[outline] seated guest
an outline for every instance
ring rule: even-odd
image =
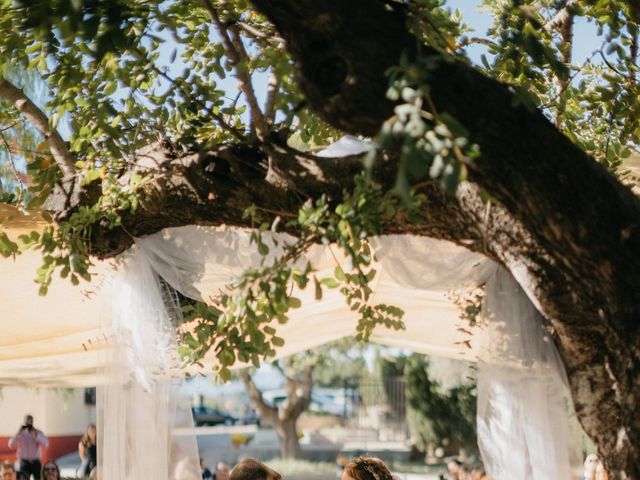
[[[58,465],[52,460],[49,460],[42,465],[41,476],[42,480],[61,480],[60,471]]]
[[[263,463],[254,459],[249,458],[241,461],[232,469],[229,475],[229,480],[281,480],[281,475]]]
[[[14,465],[8,462],[3,462],[0,466],[0,480],[16,480],[16,473]]]
[[[348,463],[344,468],[341,480],[394,480],[389,470],[383,461],[376,457],[364,456],[358,456]]]
[[[216,468],[213,475],[213,479],[218,480],[228,480],[229,478],[229,471],[230,471],[229,467],[226,463],[222,462],[218,462],[216,466]]]

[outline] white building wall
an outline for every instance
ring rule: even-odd
[[[39,389],[12,387],[1,387],[0,394],[0,436],[11,436],[16,433],[26,414],[31,414],[34,418],[34,425],[48,436],[70,435],[83,434],[88,423],[95,423],[95,406],[85,405],[84,400],[84,389]]]

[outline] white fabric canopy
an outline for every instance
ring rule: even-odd
[[[40,252],[26,252],[13,259],[0,259],[0,319],[0,385],[51,386],[87,386],[97,384],[96,369],[102,360],[98,352],[105,346],[108,333],[101,330],[101,316],[109,318],[110,303],[104,293],[105,275],[115,268],[108,262],[94,262],[94,282],[73,287],[68,280],[54,278],[47,296],[39,297],[34,279],[41,260]],[[449,289],[482,283],[495,268],[494,264],[481,256],[449,243],[421,237],[388,237],[379,238],[374,246],[379,258],[373,301],[395,305],[404,309],[406,329],[399,331],[376,328],[371,341],[424,353],[475,361],[478,342],[457,328],[470,329],[459,318],[459,311],[449,298]],[[249,230],[195,227],[191,226],[166,230],[138,242],[155,253],[154,268],[171,283],[178,286],[185,294],[197,295],[206,300],[231,281],[249,266],[256,265],[260,258],[249,239]],[[290,322],[278,327],[279,334],[286,344],[277,352],[280,356],[304,350],[355,333],[356,319],[337,290],[326,289],[322,301],[315,301],[312,289],[296,293],[303,301],[302,307],[291,311]],[[318,246],[311,249],[308,256],[317,270],[318,279],[330,275],[336,264],[326,247]],[[32,221],[12,230],[16,235],[41,225]],[[428,257],[431,263],[419,263],[414,259]],[[194,259],[202,262],[194,272]]]

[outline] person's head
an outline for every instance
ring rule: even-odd
[[[358,456],[346,465],[345,465],[342,476],[342,480],[394,480],[389,470],[383,461],[376,457],[364,456]]]
[[[0,480],[16,480],[16,473],[14,465],[8,462],[3,462],[0,466]]]
[[[29,414],[26,414],[24,418],[24,425],[28,427],[33,427],[33,416]]]
[[[249,458],[241,461],[232,469],[227,480],[281,480],[281,475],[277,472],[261,462]],[[219,479],[216,469],[216,478]]]
[[[60,480],[60,471],[58,465],[52,460],[48,460],[42,465],[41,476],[42,480]]]
[[[97,430],[95,424],[89,424],[85,432],[84,436],[84,440],[86,441],[88,440],[92,442],[92,443],[96,443]]]
[[[215,472],[215,476],[216,480],[228,480],[230,471],[229,465],[224,462],[218,462],[216,466]]]

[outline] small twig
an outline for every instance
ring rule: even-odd
[[[274,72],[271,72],[269,76],[267,90],[267,96],[265,104],[265,118],[269,125],[273,125],[275,122],[276,111],[275,107],[275,103],[276,98],[279,88],[279,80],[277,76]]]
[[[290,218],[295,218],[298,216],[289,212],[288,212],[266,208],[255,205],[254,204],[254,208],[257,210],[263,211],[263,212]]]
[[[21,204],[24,194],[24,183],[21,179],[18,173],[13,156],[11,148],[5,136],[3,131],[0,131],[0,137],[4,145],[7,152],[11,167],[14,177],[20,186],[19,192],[20,191],[18,199],[18,204]]]
[[[250,58],[245,49],[237,27],[232,24],[228,25],[222,22],[215,8],[210,0],[201,0],[210,16],[220,36],[223,46],[228,57],[234,64],[239,88],[245,95],[250,112],[251,122],[251,128],[259,140],[264,141],[267,135],[267,128],[263,114],[259,107],[256,95],[252,85],[251,76],[246,68],[249,62]]]
[[[243,142],[247,139],[239,131],[228,124],[222,116],[212,111],[204,102],[197,98],[191,96],[190,92],[183,86],[181,81],[174,79],[169,75],[154,65],[153,68],[156,72],[174,85],[180,88],[181,92],[192,100],[197,106],[203,110],[217,122],[220,127],[227,131],[237,139]]]
[[[269,34],[265,33],[242,21],[235,21],[236,25],[239,27],[249,35],[255,39],[274,41],[276,43],[280,45],[285,45],[285,40],[281,37],[277,35]]]
[[[4,132],[9,130],[15,127],[19,122],[17,121],[12,124],[6,127],[0,129],[0,132]]]
[[[433,120],[435,124],[440,123],[440,121],[438,115],[437,110],[429,92],[425,92],[425,97],[429,105],[429,107],[433,116]]]
[[[628,80],[630,80],[629,76],[621,72],[610,63],[601,49],[599,53],[602,59],[607,66],[613,71],[622,77]]]
[[[587,65],[591,64],[593,58],[601,51],[602,47],[603,49],[604,41],[599,50],[593,51],[589,57],[585,61],[569,78],[567,84],[567,88],[573,81],[577,76],[580,73],[585,69]],[[539,106],[540,109],[544,109],[549,107],[558,100],[558,94],[556,94],[547,102]]]

